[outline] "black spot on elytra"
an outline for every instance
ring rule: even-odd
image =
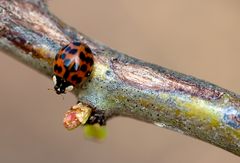
[[[87,65],[85,64],[83,64],[80,69],[81,69],[81,71],[85,72],[87,69]]]
[[[76,54],[78,50],[76,49],[72,49],[68,52],[71,54]]]
[[[64,52],[61,56],[61,59],[65,59],[66,55]]]
[[[90,48],[86,46],[85,49],[86,52],[88,53],[92,53],[92,52]]]
[[[75,74],[75,76],[74,74],[71,78],[71,80],[78,82],[76,83],[81,83],[82,79],[82,78]]]
[[[80,59],[84,61],[85,59],[85,54],[82,52],[80,52],[80,57],[79,55]]]
[[[81,44],[80,42],[73,42],[73,45],[78,46],[82,45]]]
[[[54,67],[54,71],[57,72],[61,73],[62,71],[62,67],[57,65],[57,63]]]
[[[86,62],[90,64],[91,67],[93,64],[93,59],[91,57],[87,57],[85,60]]]

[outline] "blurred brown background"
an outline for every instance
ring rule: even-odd
[[[240,77],[239,73],[240,45],[240,0],[156,0],[147,1],[131,0],[121,0],[117,1],[109,0],[87,0],[49,0],[49,7],[56,15],[82,32],[114,48],[138,58],[207,80],[240,94]],[[125,118],[115,118],[109,121],[107,126],[109,134],[107,139],[102,143],[91,142],[83,138],[81,129],[70,132],[66,131],[62,125],[63,113],[77,101],[72,95],[68,94],[63,99],[47,89],[52,87],[52,82],[48,79],[9,57],[1,53],[1,65],[0,104],[1,112],[0,125],[1,129],[0,140],[0,163],[26,163],[30,162],[39,163],[57,162],[64,163],[95,163],[120,163],[124,162],[131,163],[159,162],[164,163],[184,163],[189,162],[201,163],[205,162],[220,163],[240,163],[240,158],[234,155],[213,146],[189,137],[145,123]]]

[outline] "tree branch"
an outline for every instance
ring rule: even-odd
[[[87,44],[95,54],[94,59],[94,69],[90,80],[85,84],[83,88],[78,88],[74,92],[80,102],[87,104],[93,108],[103,111],[107,119],[117,115],[130,117],[154,124],[163,127],[197,138],[215,145],[240,156],[240,97],[229,91],[212,84],[156,65],[150,64],[128,56],[112,49],[90,38],[70,27],[49,12],[44,2],[40,0],[0,0],[0,48],[13,57],[46,75],[50,78],[53,73],[52,66],[53,60],[55,55],[60,48],[73,40],[79,40]]]

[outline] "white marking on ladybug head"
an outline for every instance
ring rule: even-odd
[[[57,80],[55,74],[52,79],[55,87],[56,83],[57,85]]]
[[[67,87],[66,86],[65,91],[69,92],[72,91],[74,87],[72,86],[74,85],[71,85]]]

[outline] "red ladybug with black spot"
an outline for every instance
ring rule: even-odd
[[[81,85],[90,75],[91,74],[94,62],[93,59],[93,54],[91,50],[86,44],[76,41],[75,41],[71,43],[62,48],[57,54],[54,61],[54,74],[53,76],[54,88],[57,94],[60,94],[65,93],[71,91],[75,87]]]

